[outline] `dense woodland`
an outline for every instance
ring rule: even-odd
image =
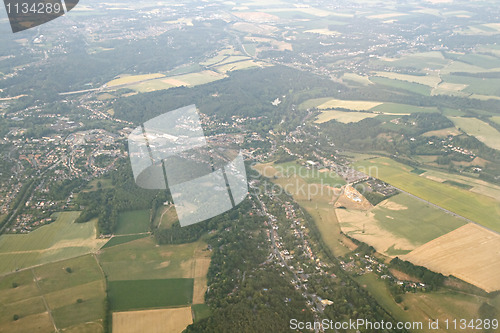
[[[157,207],[170,198],[169,191],[155,191],[142,189],[136,185],[132,175],[132,171],[128,161],[121,160],[115,171],[111,172],[109,176],[112,182],[113,188],[99,188],[95,191],[79,193],[76,203],[84,210],[75,222],[86,222],[93,218],[98,218],[98,227],[101,234],[112,234],[117,223],[119,213],[123,211],[146,209]]]

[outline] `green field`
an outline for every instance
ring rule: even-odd
[[[404,321],[409,322],[411,318],[408,313],[404,311],[402,307],[396,303],[384,281],[380,280],[376,274],[372,273],[368,273],[354,279],[362,286],[366,288],[368,291],[377,301],[383,308],[400,321]]]
[[[92,220],[85,223],[73,223],[81,212],[63,212],[57,214],[57,218],[55,222],[41,227],[27,234],[7,234],[0,236],[0,274],[14,271],[18,269],[78,256],[88,253],[97,251],[106,241],[96,239],[96,226],[97,220]]]
[[[374,77],[370,77],[370,81],[376,84],[387,86],[392,88],[401,89],[414,93],[426,96],[430,96],[431,92],[431,88],[429,86],[421,84],[393,79],[391,79],[384,77],[380,77],[376,76]]]
[[[491,120],[498,124],[500,124],[500,116],[495,116],[491,117]]]
[[[110,307],[112,311],[120,311],[146,309],[154,308],[178,306],[188,305],[192,303],[194,279],[157,279],[155,280],[132,280],[110,281],[108,285],[109,291],[109,297]]]
[[[500,134],[497,130],[487,123],[483,121],[476,118],[454,117],[448,117],[454,123],[456,127],[464,131],[469,135],[476,137],[480,141],[492,148],[500,150]]]
[[[332,186],[338,188],[346,184],[344,180],[333,171],[325,169],[325,172],[321,172],[316,168],[308,168],[296,162],[288,162],[274,165],[274,168],[284,175],[285,177],[289,177],[293,175],[296,175],[300,177],[310,184],[320,184]]]
[[[456,229],[466,224],[464,220],[455,217],[437,208],[405,194],[400,194],[388,199],[388,202],[400,205],[400,209],[396,210],[389,209],[388,207],[379,205],[373,210],[374,216],[380,226],[390,232],[399,237],[404,238],[416,245],[422,245],[432,240]]]
[[[31,325],[42,328],[41,332],[48,332],[53,331],[54,327],[47,314],[46,303],[50,310],[55,324],[58,330],[65,330],[85,323],[100,328],[94,332],[102,332],[102,323],[105,313],[106,283],[103,275],[95,258],[91,254],[80,257],[44,265],[14,273],[0,278],[0,332],[13,332],[17,331],[16,324],[26,331],[32,332]],[[12,319],[15,314],[21,318],[15,323]],[[67,267],[71,268],[69,273]]]
[[[134,235],[115,236],[110,239],[101,249],[103,249],[114,246],[130,242],[131,241],[147,237],[149,236],[146,234],[132,234]]]
[[[332,97],[326,97],[322,98],[310,99],[305,101],[300,104],[299,103],[298,109],[303,111],[309,109],[315,108],[322,104],[323,104],[333,99]]]
[[[109,281],[118,280],[145,279],[180,278],[192,277],[192,271],[194,266],[195,252],[201,248],[205,248],[206,244],[201,241],[186,244],[174,245],[163,245],[157,246],[154,240],[148,237],[126,243],[103,249],[99,255],[99,260],[107,276]]]
[[[178,217],[174,206],[160,206],[157,210],[154,221],[154,227],[163,229],[167,229],[171,227],[174,223],[178,222]]]
[[[116,227],[115,234],[120,235],[135,234],[140,233],[144,233],[149,231],[149,224],[150,214],[149,210],[138,210],[125,212],[119,214],[118,223]]]
[[[390,184],[406,191],[416,196],[469,219],[494,230],[500,231],[500,202],[489,197],[445,184],[439,183],[415,174],[411,173],[414,168],[405,165],[394,161],[388,158],[376,158],[355,163],[355,169],[365,172]]]
[[[392,103],[383,103],[383,104],[375,107],[370,111],[392,114],[401,114],[422,113],[435,113],[439,112],[437,108],[433,107],[422,107],[404,104]]]
[[[352,82],[366,86],[367,86],[374,84],[370,81],[368,76],[363,76],[353,73],[345,73],[342,77],[342,79],[343,81]]]
[[[394,66],[399,67],[412,67],[423,70],[427,68],[434,69],[439,69],[448,64],[448,60],[444,58],[441,52],[437,51],[431,52],[426,52],[408,55],[404,56],[400,58],[386,59],[378,59],[374,61],[377,64]]]
[[[193,318],[195,322],[201,320],[210,316],[211,312],[210,308],[208,305],[204,304],[194,304],[196,305],[192,305],[191,308],[194,314]]]
[[[250,56],[254,57],[256,54],[256,44],[243,44],[243,46],[245,50]]]
[[[261,67],[263,63],[252,61],[254,60],[246,60],[242,61],[236,62],[216,66],[214,69],[218,71],[220,73],[224,73],[233,71],[242,70],[255,67]]]
[[[340,228],[333,206],[327,203],[320,203],[308,201],[297,201],[311,216],[314,220],[314,222],[320,233],[323,242],[335,256],[342,256],[350,252],[348,248],[342,244],[341,228]]]
[[[486,95],[500,96],[500,79],[486,78],[471,77],[467,76],[449,75],[443,75],[443,80],[447,82],[458,84],[463,84],[468,85],[463,91],[471,94]]]
[[[390,79],[394,79],[396,80],[410,82],[431,87],[435,87],[442,81],[438,76],[430,75],[412,75],[402,74],[391,72],[376,72],[376,76],[383,77]]]

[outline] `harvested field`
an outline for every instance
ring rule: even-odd
[[[139,311],[115,312],[113,314],[113,327],[112,332],[119,333],[137,333],[141,332],[156,333],[163,333],[167,332],[172,333],[181,333],[188,325],[192,324],[192,316],[190,307],[181,307],[183,308],[162,309]]]
[[[340,108],[352,110],[357,111],[366,111],[371,109],[384,103],[379,102],[363,101],[355,101],[343,100],[333,99],[318,106],[318,109],[329,109]]]
[[[364,119],[369,118],[377,117],[379,115],[374,113],[360,112],[354,112],[332,111],[323,111],[317,118],[314,123],[323,123],[327,122],[331,120],[335,120],[342,123],[353,123],[358,122]]]
[[[388,249],[391,247],[401,251],[406,251],[414,249],[416,246],[406,239],[398,236],[380,226],[375,218],[374,214],[370,211],[362,211],[341,209],[337,209],[336,212],[342,232],[348,235],[372,246],[380,253],[387,253]]]
[[[500,279],[497,278],[500,274],[500,235],[475,224],[468,224],[462,227],[421,246],[402,258],[415,264],[424,266],[432,270],[448,275],[452,275],[489,292],[500,290]]]
[[[107,83],[107,87],[112,87],[122,85],[140,82],[142,81],[149,80],[157,78],[164,77],[164,75],[159,73],[153,73],[155,74],[134,75],[123,75],[119,78],[113,80]]]

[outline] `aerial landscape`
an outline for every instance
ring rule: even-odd
[[[9,15],[14,0],[6,0],[0,14],[0,332],[140,333],[146,332],[500,332],[500,8],[494,0],[336,0],[124,1],[66,0],[64,15],[17,32]],[[161,116],[189,109],[193,112],[162,129]],[[181,186],[202,175],[187,197],[180,201]],[[185,214],[208,216],[186,226]],[[137,162],[151,167],[139,175]],[[134,147],[137,136],[145,142]],[[178,153],[183,143],[190,148]]]

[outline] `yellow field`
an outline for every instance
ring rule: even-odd
[[[500,290],[500,253],[498,252],[500,248],[500,235],[474,224],[468,224],[447,234],[429,242],[418,248],[402,258],[415,264],[424,266],[434,271],[447,275],[452,275],[474,285],[483,289],[488,292]]]
[[[212,82],[222,79],[226,77],[226,75],[214,72],[214,71],[207,70],[202,72],[192,73],[168,77],[164,77],[157,79],[150,80],[130,85],[129,88],[135,90],[139,92],[148,92],[160,90],[165,90],[174,87],[186,86],[190,87]]]
[[[333,99],[329,101],[318,106],[318,109],[325,109],[342,108],[357,111],[367,111],[373,108],[382,104],[384,104],[380,102],[360,101],[339,100],[337,99]]]
[[[487,123],[483,121],[476,118],[453,117],[449,117],[450,120],[452,120],[456,127],[464,131],[468,134],[475,137],[480,141],[492,148],[500,150],[500,134],[497,130]]]
[[[452,128],[448,128],[439,130],[430,131],[423,134],[421,135],[423,136],[432,137],[430,136],[442,137],[446,137],[451,135],[454,136],[460,135],[461,133],[459,130],[454,127],[450,127]]]
[[[402,74],[390,72],[376,72],[375,75],[377,76],[404,81],[416,83],[424,85],[431,87],[436,87],[441,82],[441,78],[437,76],[428,75],[422,76]]]
[[[194,275],[193,299],[193,304],[204,304],[205,302],[204,296],[207,289],[207,275],[210,264],[210,257],[197,257],[195,260],[193,277]]]
[[[192,324],[192,315],[190,307],[184,307],[182,308],[163,309],[139,311],[114,312],[112,317],[113,323],[113,327],[112,332],[117,333],[136,333],[140,332],[157,333],[181,333],[188,325]]]
[[[149,80],[157,78],[164,77],[165,75],[158,73],[153,73],[155,74],[135,75],[123,75],[119,78],[115,79],[111,81],[106,84],[108,87],[112,87],[127,84],[136,83],[142,81]]]
[[[35,332],[54,332],[54,327],[47,312],[40,313],[31,315],[25,317],[21,317],[19,320],[0,324],[0,332],[16,333]]]
[[[336,211],[341,229],[346,234],[372,246],[380,253],[386,254],[390,247],[397,250],[407,251],[415,249],[416,245],[411,243],[410,241],[402,237],[397,236],[380,226],[376,219],[373,211],[363,211],[343,209],[337,209]]]
[[[323,123],[327,122],[331,120],[335,120],[342,123],[349,123],[358,122],[364,119],[369,118],[373,118],[379,115],[374,113],[358,112],[354,112],[332,111],[323,111],[317,118],[314,123]]]

